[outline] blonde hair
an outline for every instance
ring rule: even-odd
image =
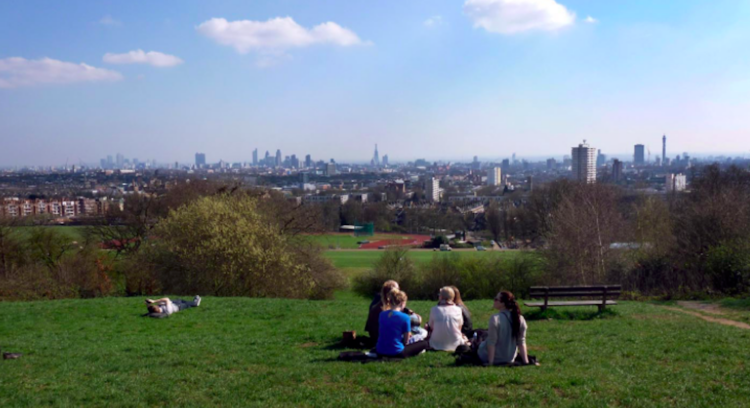
[[[455,298],[455,293],[451,287],[446,286],[446,287],[441,288],[440,291],[439,295],[441,299],[447,302],[452,302]]]
[[[394,280],[389,280],[383,283],[381,290],[381,301],[383,305],[383,309],[386,310],[389,303],[388,297],[389,293],[393,290],[398,290],[399,284]]]
[[[406,293],[397,289],[392,289],[387,296],[387,302],[384,303],[384,310],[391,310],[395,307],[397,307],[403,304],[407,301],[408,297]]]
[[[455,304],[460,306],[464,305],[461,296],[459,289],[455,286],[451,285],[452,286],[448,286],[454,291],[455,296],[454,298],[454,302]]]

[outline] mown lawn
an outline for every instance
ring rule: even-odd
[[[384,251],[364,250],[359,251],[326,251],[325,256],[329,258],[333,263],[335,267],[344,271],[350,275],[363,272],[372,268],[373,264],[381,257]],[[408,251],[408,255],[416,264],[429,262],[434,257],[454,256],[467,257],[489,257],[496,256],[505,258],[509,258],[520,255],[521,251],[487,251],[483,252],[471,251],[437,252],[421,250]]]
[[[597,319],[592,309],[582,309],[574,315],[580,320],[545,319],[529,321],[528,344],[543,365],[539,367],[507,368],[457,367],[448,353],[428,353],[400,363],[347,363],[334,360],[341,350],[336,346],[343,330],[362,330],[369,300],[348,295],[332,301],[303,301],[274,299],[204,298],[202,306],[164,319],[141,318],[143,298],[128,298],[0,303],[0,346],[3,350],[26,353],[20,360],[0,361],[0,407],[33,406],[309,406],[491,407],[502,406],[525,407],[747,407],[750,396],[750,331],[719,325],[646,303],[623,302],[612,315]],[[491,310],[491,301],[468,302],[478,326],[484,326]],[[427,317],[431,302],[410,302],[410,307]]]
[[[25,238],[29,236],[34,229],[39,229],[43,228],[55,231],[71,241],[79,241],[83,239],[83,232],[86,227],[80,226],[23,226],[19,227],[15,227],[19,235]]]

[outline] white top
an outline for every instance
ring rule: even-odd
[[[461,331],[463,320],[461,308],[455,305],[439,305],[432,307],[430,314],[429,325],[431,329],[430,345],[434,350],[453,351],[460,345],[464,344],[464,340]]]
[[[175,304],[170,301],[172,300],[167,300],[165,305],[161,306],[160,307],[163,313],[170,315],[179,311],[179,309]]]

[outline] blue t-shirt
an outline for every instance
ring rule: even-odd
[[[403,334],[411,331],[411,323],[409,315],[399,311],[387,310],[380,313],[379,320],[379,335],[376,347],[377,354],[390,355],[396,355],[402,352],[404,348],[403,339]]]

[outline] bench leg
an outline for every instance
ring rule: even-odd
[[[598,305],[598,309],[599,313],[603,312],[604,308],[605,310],[605,305]]]

